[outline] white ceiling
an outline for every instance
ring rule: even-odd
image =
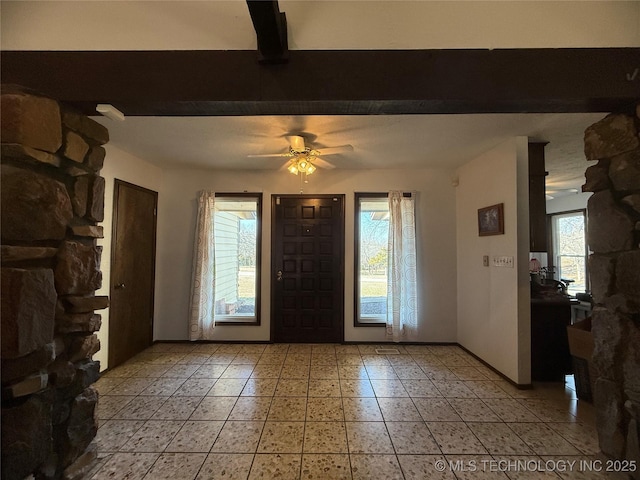
[[[174,117],[127,117],[123,123],[103,117],[93,117],[110,130],[110,144],[157,165],[172,168],[192,167],[211,169],[279,169],[287,159],[279,158],[248,158],[252,154],[283,153],[288,149],[287,135],[300,134],[315,148],[329,147],[350,144],[354,151],[323,157],[340,169],[439,168],[456,168],[512,136],[528,136],[533,141],[549,141],[545,151],[549,176],[546,183],[550,189],[579,188],[584,182],[584,172],[588,165],[583,152],[583,134],[586,127],[602,118],[604,114],[478,114],[470,115],[331,116]]]

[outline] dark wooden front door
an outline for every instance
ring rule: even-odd
[[[153,338],[153,313],[154,291],[157,193],[119,180],[115,180],[114,193],[113,230],[111,256],[111,273],[109,323],[109,368],[115,367],[151,345]]]
[[[344,245],[344,195],[313,196],[299,195],[283,196],[273,196],[272,271],[272,340],[278,342],[309,342],[318,343],[341,342],[344,337],[343,316],[344,308],[343,297]]]

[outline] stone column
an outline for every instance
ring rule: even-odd
[[[594,192],[588,203],[588,243],[592,253],[589,260],[592,291],[595,305],[592,322],[595,346],[592,358],[597,371],[594,401],[597,413],[597,425],[601,450],[611,458],[634,460],[640,469],[639,435],[640,405],[640,155],[639,120],[640,105],[635,114],[611,114],[585,130],[585,154],[588,160],[598,160],[597,164],[587,169],[584,191]],[[634,472],[634,478],[640,478],[640,473]]]
[[[1,313],[2,430],[1,434],[2,478],[21,480],[31,474],[38,478],[79,478],[95,453],[88,448],[98,429],[94,415],[98,394],[91,385],[99,377],[99,364],[91,358],[100,347],[95,332],[100,328],[101,318],[93,311],[107,307],[107,298],[94,296],[102,281],[99,267],[101,252],[96,239],[101,237],[104,205],[104,179],[99,176],[105,155],[103,146],[108,140],[108,132],[104,127],[53,100],[16,87],[3,85],[1,99]]]

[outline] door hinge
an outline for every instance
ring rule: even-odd
[[[157,208],[154,208],[154,212],[153,213],[155,217],[157,214]]]

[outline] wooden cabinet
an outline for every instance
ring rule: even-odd
[[[547,142],[540,142],[538,143],[529,143],[528,147],[529,163],[529,214],[530,236],[530,252],[547,252],[547,227],[546,210],[545,179],[546,175],[544,149]]]

